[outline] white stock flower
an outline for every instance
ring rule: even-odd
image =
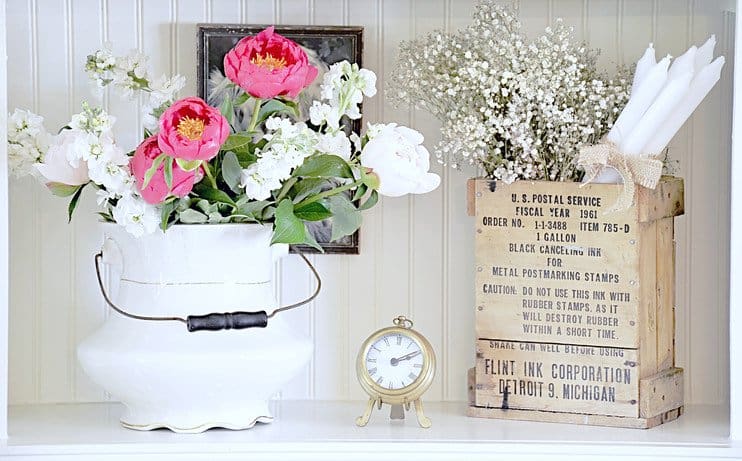
[[[16,109],[15,110],[8,119],[8,140],[14,140],[20,137],[33,137],[40,133],[45,131],[43,127],[43,117],[26,110]]]
[[[93,54],[88,56],[86,62],[85,69],[90,79],[95,83],[98,88],[103,88],[113,80],[112,73],[116,65],[116,59],[112,53],[108,44],[107,43],[105,48],[97,51]]]
[[[112,82],[120,92],[122,97],[132,100],[134,96],[147,85],[147,74],[146,65],[148,57],[136,50],[132,50],[128,55],[116,58],[115,66],[110,71],[110,79],[109,83]]]
[[[152,107],[145,105],[142,109],[142,123],[144,128],[154,133],[158,129],[159,125],[159,117],[155,116],[154,112],[157,108]]]
[[[78,153],[79,149],[87,144],[82,138],[88,136],[87,134],[71,130],[66,130],[53,138],[51,145],[45,154],[43,163],[38,163],[34,165],[37,171],[49,182],[57,183],[75,186],[87,183],[89,180],[87,164],[79,158]],[[69,160],[71,158],[76,159],[74,163]]]
[[[34,170],[33,164],[41,162],[52,138],[43,126],[43,117],[24,110],[17,109],[8,117],[7,138],[8,143],[7,147],[8,163],[9,170],[17,177],[33,174]]]
[[[295,134],[298,129],[298,125],[294,124],[290,119],[284,118],[274,116],[267,119],[265,123],[266,128],[271,131],[281,131],[285,138],[291,137]]]
[[[156,206],[148,204],[140,197],[136,195],[127,195],[120,198],[117,203],[112,209],[112,215],[116,223],[124,227],[133,236],[138,237],[155,232],[158,228],[160,220],[160,215],[159,210]]]
[[[91,108],[87,103],[83,103],[83,111],[73,115],[69,124],[71,129],[89,133],[98,136],[110,133],[112,129],[116,119],[101,108]]]
[[[266,127],[269,131],[262,137],[269,142],[263,148],[260,157],[271,157],[284,160],[288,165],[290,170],[300,165],[306,157],[310,155],[315,151],[318,140],[318,133],[308,128],[305,123],[295,123],[288,119],[283,119],[276,117],[271,117],[266,122]]]
[[[261,153],[258,159],[255,163],[258,173],[261,177],[273,180],[283,181],[291,176],[291,171],[295,163],[290,162],[287,155],[281,155],[274,151],[267,151]]]
[[[148,104],[152,107],[157,108],[164,104],[174,101],[176,93],[185,87],[186,81],[185,77],[180,75],[176,75],[171,78],[167,78],[167,76],[163,75],[162,76],[152,81],[149,86],[150,86],[149,100]]]
[[[337,108],[325,103],[320,102],[315,100],[309,110],[310,118],[311,123],[316,126],[319,126],[325,123],[334,130],[340,129],[339,128],[340,115]]]
[[[150,90],[147,101],[142,108],[143,126],[151,132],[155,132],[159,126],[159,117],[176,98],[176,94],[185,86],[186,78],[180,75],[176,75],[169,79],[164,75],[149,83]]]
[[[266,177],[262,176],[260,172],[260,166],[257,162],[242,170],[241,181],[241,186],[245,189],[245,193],[248,198],[256,200],[265,200],[271,197],[271,192],[281,187],[282,185],[281,181],[276,178]]]
[[[369,97],[376,95],[376,75],[368,69],[360,69],[356,63],[352,64],[347,61],[342,61],[332,65],[329,71],[325,73],[321,87],[321,98],[328,101],[329,105],[336,108],[340,118],[345,115],[352,119],[359,119],[361,115],[358,105],[362,102],[364,94]]]
[[[343,131],[337,131],[339,132],[323,134],[319,136],[319,141],[316,148],[319,152],[336,155],[346,160],[349,160],[351,155],[351,142]]]
[[[374,136],[369,139],[362,151],[360,159],[363,166],[371,169],[379,180],[378,192],[384,196],[396,197],[411,193],[419,194],[429,192],[437,188],[440,183],[440,178],[437,174],[429,172],[429,154],[426,148],[422,145],[423,137],[421,133],[406,127],[391,123],[374,127]]]
[[[342,78],[344,73],[344,65],[347,61],[333,64],[328,71],[324,74],[323,81],[320,87],[321,91],[320,95],[322,99],[330,101],[334,99],[337,101],[336,94],[337,96],[337,89],[341,87],[342,83]]]
[[[269,142],[260,150],[256,151],[258,160],[247,168],[242,170],[241,183],[247,197],[257,200],[263,200],[270,197],[272,191],[282,187],[282,182],[290,177],[293,169],[302,164],[305,158],[315,152],[318,141],[318,136],[316,132],[310,129],[303,123],[295,123],[290,120],[277,117],[271,117],[266,122],[266,128],[268,132],[262,137]]]
[[[113,142],[112,138],[106,137],[101,137],[97,145],[91,146],[91,151],[97,154],[86,159],[88,166],[90,179],[97,184],[101,185],[109,192],[116,195],[126,195],[135,181],[131,173],[129,167],[129,158],[124,151]]]
[[[368,69],[361,69],[358,71],[360,79],[363,83],[363,87],[361,89],[364,95],[368,97],[374,97],[377,91],[376,88],[377,75],[374,72]]]

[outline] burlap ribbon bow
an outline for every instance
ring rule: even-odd
[[[647,188],[654,189],[657,185],[662,173],[663,163],[656,156],[646,157],[622,154],[614,143],[604,140],[595,145],[582,147],[578,153],[577,164],[585,169],[587,178],[581,187],[591,182],[607,167],[613,167],[623,179],[623,189],[616,202],[608,212],[622,211],[631,207],[634,201],[635,185],[637,184]]]

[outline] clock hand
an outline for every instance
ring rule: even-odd
[[[413,352],[397,358],[392,358],[390,362],[392,366],[396,366],[399,362],[406,360],[408,360],[417,355],[422,351],[416,351],[414,352]]]

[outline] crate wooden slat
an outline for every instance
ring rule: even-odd
[[[684,213],[683,181],[673,177],[663,177],[655,190],[638,187],[634,206],[626,210],[608,212],[621,191],[621,185],[517,181],[509,185],[488,180],[469,181],[467,211],[476,217],[475,252],[475,305],[477,362],[472,374],[470,415],[475,416],[648,428],[679,417],[683,409],[682,369],[674,368],[674,216]]]
[[[475,405],[480,407],[508,409],[512,400],[514,407],[524,410],[567,411],[622,416],[637,416],[639,396],[636,349],[601,348],[591,346],[485,340],[477,340],[476,382]],[[595,403],[611,401],[611,407]]]
[[[471,417],[491,418],[517,420],[560,423],[628,428],[647,429],[675,420],[683,414],[682,397],[682,388],[680,392],[680,399],[681,405],[674,409],[659,413],[652,417],[624,417],[593,414],[524,410],[480,407],[474,404],[475,368],[471,368],[468,373],[469,379],[469,405],[467,409],[467,415]],[[682,373],[680,373],[680,382],[682,387]]]

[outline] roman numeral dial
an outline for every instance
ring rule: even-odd
[[[402,333],[393,332],[382,336],[373,342],[367,350],[364,362],[367,373],[378,385],[386,389],[393,390],[402,389],[412,384],[419,378],[423,368],[424,356],[420,344],[414,339]]]

